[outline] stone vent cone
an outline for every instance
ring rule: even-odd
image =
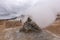
[[[24,32],[28,33],[33,32],[41,32],[41,30],[39,26],[34,22],[32,20],[29,16],[26,22],[25,22],[23,26],[20,30],[20,32]]]

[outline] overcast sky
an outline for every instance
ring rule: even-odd
[[[0,0],[0,19],[5,19],[12,18],[18,16],[22,15],[20,14],[30,15],[32,17],[33,21],[34,21],[40,26],[42,27],[40,28],[43,28],[49,25],[54,22],[55,18],[56,20],[56,15],[59,11],[60,13],[60,0]]]

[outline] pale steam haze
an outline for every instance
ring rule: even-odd
[[[51,24],[55,21],[57,13],[60,12],[60,0],[0,0],[0,19],[8,19],[20,16],[21,14],[22,16],[22,14],[31,16],[32,20],[36,22],[41,28],[45,28],[47,26]]]

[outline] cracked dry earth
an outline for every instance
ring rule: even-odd
[[[34,33],[35,32],[31,33],[27,33],[19,32],[20,28],[8,28],[10,29],[5,29],[4,31],[4,35],[3,33],[1,34],[0,32],[1,37],[0,35],[0,40],[60,40],[60,38],[58,38],[52,35],[44,30],[42,32]]]

